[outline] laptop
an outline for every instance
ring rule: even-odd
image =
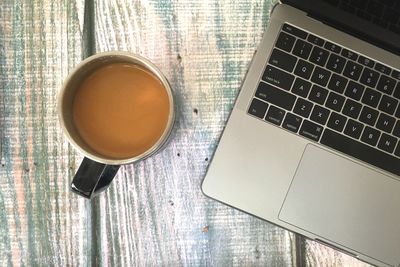
[[[304,1],[286,0],[276,5],[271,12],[269,25],[251,62],[240,92],[202,184],[204,194],[216,200],[353,256],[363,261],[379,266],[400,266],[400,51],[400,1],[390,0],[310,0]]]

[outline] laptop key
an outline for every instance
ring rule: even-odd
[[[322,38],[316,36],[311,34],[310,33],[307,39],[309,42],[319,46],[323,46],[325,42]]]
[[[297,39],[297,40],[292,53],[295,55],[300,57],[304,59],[308,59],[309,56],[312,48],[312,46],[311,44],[300,39]]]
[[[323,105],[328,94],[328,90],[317,85],[314,85],[312,88],[312,89],[308,98],[312,101],[317,103],[321,105]]]
[[[363,129],[363,124],[351,119],[349,119],[344,130],[344,134],[345,134],[356,139],[358,139],[360,136]]]
[[[393,70],[391,74],[391,77],[396,78],[394,79],[400,80],[400,71],[394,70]]]
[[[263,119],[265,115],[266,111],[268,107],[268,104],[258,99],[253,99],[249,108],[248,113],[255,116],[260,118]]]
[[[269,84],[262,82],[259,85],[255,95],[259,98],[279,107],[287,110],[291,110],[293,106],[296,99],[296,96],[293,95],[273,86]]]
[[[377,107],[377,106],[382,95],[382,94],[377,91],[370,88],[367,88],[362,98],[362,103],[372,107]]]
[[[277,67],[292,73],[297,60],[296,57],[280,50],[276,49],[274,49],[270,57],[269,62],[271,64]]]
[[[311,120],[320,124],[325,125],[329,116],[330,112],[329,110],[325,108],[318,105],[315,105],[310,117]]]
[[[322,68],[317,66],[314,71],[312,76],[311,81],[318,84],[322,86],[326,86],[331,75],[331,72],[328,71]]]
[[[357,119],[361,111],[362,106],[361,104],[350,99],[347,99],[342,112],[346,115],[352,118]]]
[[[345,49],[342,49],[341,55],[349,59],[354,60],[356,61],[358,57],[358,54],[355,53],[349,50],[344,48]]]
[[[324,66],[328,58],[329,54],[329,52],[328,51],[316,46],[313,49],[313,50],[309,59],[312,62],[318,65],[323,66]]]
[[[389,75],[391,71],[392,70],[388,67],[382,64],[378,63],[377,62],[375,66],[375,70],[376,70],[387,75]]]
[[[383,113],[382,112],[379,116],[379,117],[376,124],[376,128],[377,128],[388,133],[391,133],[394,125],[395,123],[395,118],[389,116]]]
[[[379,80],[378,84],[376,88],[380,91],[386,93],[390,95],[393,93],[394,88],[396,84],[396,81],[393,79],[387,76],[383,75],[382,74]]]
[[[395,99],[386,95],[384,95],[379,105],[378,109],[391,115],[393,115],[396,108],[398,104],[398,100]]]
[[[284,121],[283,122],[282,127],[295,133],[297,133],[299,129],[300,125],[302,121],[301,117],[298,116],[291,113],[287,113],[287,114]]]
[[[350,81],[347,86],[345,93],[345,95],[355,100],[360,100],[362,95],[364,91],[364,86],[353,81]]]
[[[325,106],[338,112],[340,112],[343,106],[345,99],[345,97],[337,94],[331,91],[327,99]]]
[[[314,141],[318,142],[323,131],[323,127],[310,121],[306,120],[304,120],[299,132],[299,134],[305,137]]]
[[[312,102],[310,102],[304,99],[300,98],[298,98],[296,103],[293,109],[293,112],[303,117],[307,118],[309,115],[313,106]]]
[[[361,137],[361,141],[362,141],[370,145],[375,146],[376,146],[377,143],[380,136],[380,132],[379,131],[368,126],[366,126]]]
[[[296,36],[300,38],[305,39],[307,37],[307,33],[306,32],[291,25],[285,23],[282,28],[283,31],[287,32]]]
[[[314,67],[312,64],[301,59],[300,58],[296,66],[294,73],[299,76],[305,79],[309,79],[314,68]]]
[[[291,87],[294,79],[293,75],[278,69],[269,65],[267,65],[263,75],[263,80],[285,90],[290,90]]]
[[[340,132],[342,131],[345,125],[347,120],[346,117],[339,114],[335,112],[332,112],[327,125],[328,127],[337,131]]]
[[[393,130],[393,135],[398,136],[396,137],[400,137],[400,120],[397,120],[397,121]]]
[[[325,145],[350,156],[387,171],[395,174],[400,176],[400,160],[397,158],[384,152],[355,140],[341,134],[335,132],[326,128],[321,138],[321,144]]]
[[[284,117],[285,113],[285,111],[281,109],[274,106],[270,106],[267,113],[265,117],[265,120],[270,122],[276,125],[280,126]]]
[[[327,41],[324,46],[324,48],[325,48],[330,51],[332,52],[339,53],[340,53],[341,49],[342,48],[338,46],[328,41]]]
[[[395,89],[393,95],[394,97],[400,100],[400,81],[398,81]]]
[[[365,66],[370,67],[372,68],[374,65],[376,63],[372,60],[361,55],[360,55],[358,59],[359,60],[357,61]]]
[[[290,52],[292,49],[295,42],[296,38],[284,32],[281,32],[278,37],[277,41],[276,42],[276,47],[277,47],[288,52]]]
[[[376,85],[379,77],[379,73],[375,71],[368,68],[364,68],[363,72],[360,79],[360,82],[365,85],[374,88]]]
[[[328,84],[328,88],[332,90],[341,94],[343,93],[348,81],[348,79],[333,73],[333,74]]]
[[[347,77],[357,81],[359,79],[363,66],[359,64],[351,61],[348,61],[345,68],[343,72],[343,75]]]
[[[397,139],[396,138],[385,133],[383,133],[380,139],[377,147],[389,153],[393,153],[395,147],[397,143]]]
[[[359,120],[362,122],[367,124],[371,126],[374,126],[376,121],[378,117],[379,112],[377,110],[364,106],[360,115],[360,116]]]
[[[295,81],[291,91],[295,94],[305,98],[307,97],[311,87],[311,83],[298,77],[297,77]]]
[[[328,61],[326,66],[327,68],[328,69],[340,74],[343,70],[344,66],[346,62],[346,59],[340,56],[335,54],[331,54]]]

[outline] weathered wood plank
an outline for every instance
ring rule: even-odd
[[[37,1],[2,1],[0,8],[0,84],[2,99],[0,114],[2,131],[1,142],[0,190],[0,265],[55,266],[90,265],[91,259],[91,241],[90,214],[85,214],[89,203],[69,193],[69,180],[76,167],[75,153],[71,149],[62,135],[58,122],[56,103],[57,94],[63,80],[69,71],[81,58],[81,41],[83,9],[83,1]]]

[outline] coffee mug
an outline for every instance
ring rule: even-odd
[[[58,97],[58,113],[61,126],[65,135],[74,148],[83,154],[84,158],[71,183],[71,190],[84,197],[89,198],[106,189],[113,179],[119,169],[120,165],[137,162],[159,151],[166,143],[169,138],[174,122],[175,115],[173,94],[168,81],[157,67],[149,61],[141,56],[125,52],[106,52],[94,55],[81,62],[69,75],[63,85]]]

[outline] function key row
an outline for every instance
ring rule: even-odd
[[[392,70],[391,68],[364,56],[358,54],[348,49],[344,48],[332,43],[312,34],[308,34],[308,33],[289,24],[283,24],[282,30],[304,40],[306,40],[309,42],[305,42],[301,40],[297,40],[293,53],[298,56],[307,59],[312,46],[310,45],[312,44],[323,47],[329,51],[339,54],[346,58],[357,62],[365,66],[375,70],[386,75],[389,75],[393,78],[400,80],[400,72],[396,70]],[[289,35],[291,37],[292,47],[295,41],[294,37]],[[291,50],[285,50],[289,52]]]

